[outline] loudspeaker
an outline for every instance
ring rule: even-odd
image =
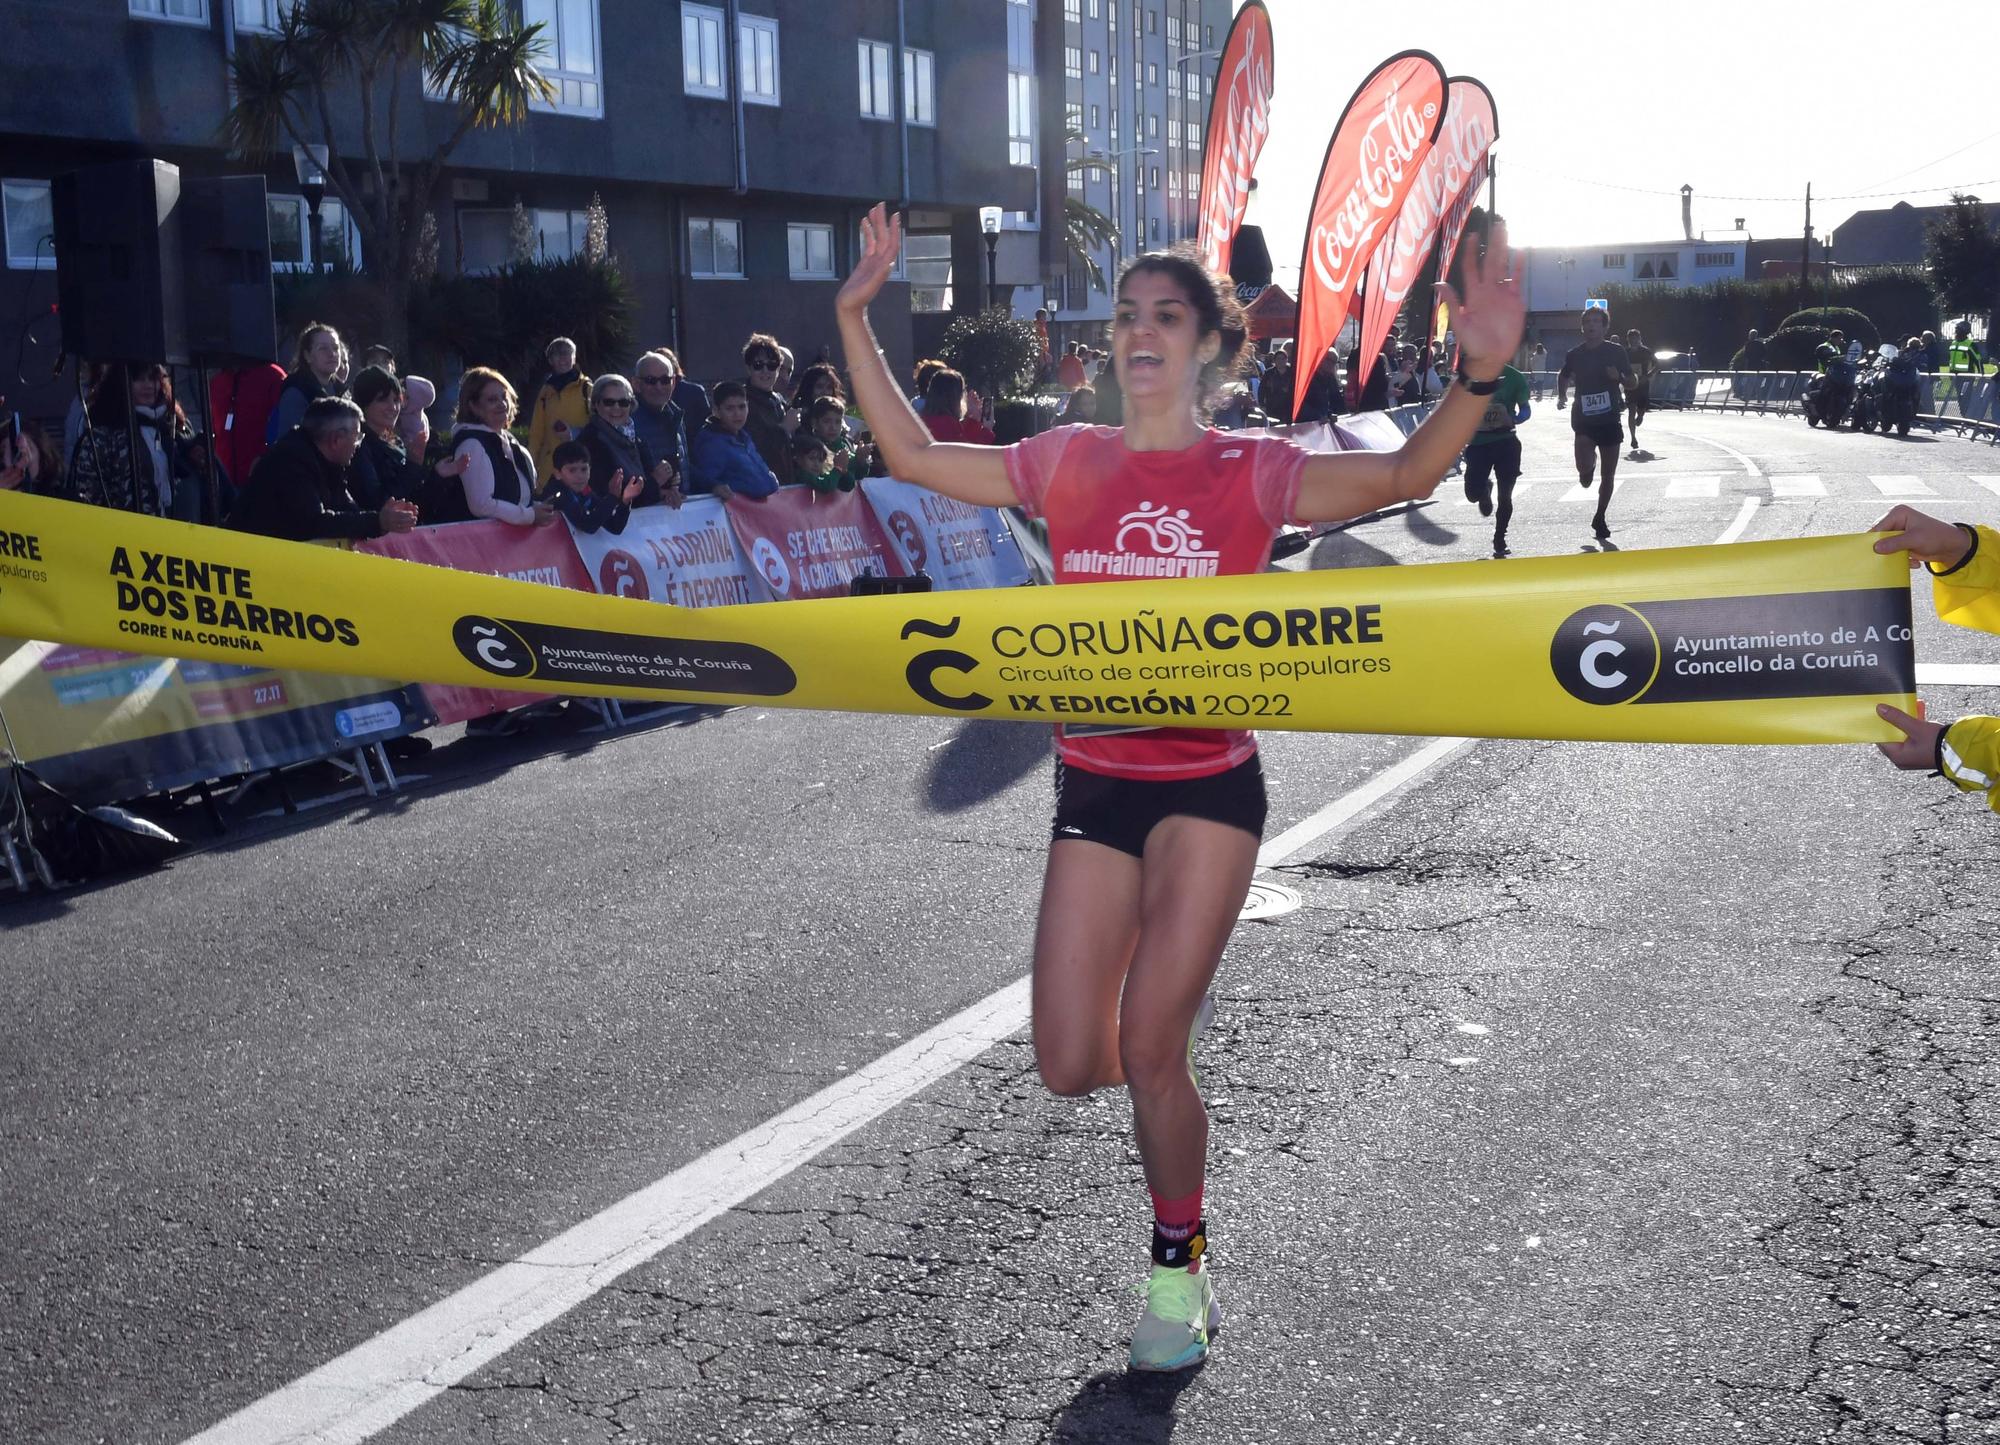
[[[188,177],[183,181],[179,211],[181,252],[184,264],[185,341],[194,361],[204,364],[278,360],[265,179],[254,175],[213,178]]]
[[[187,363],[183,295],[183,273],[176,216],[181,190],[178,167],[157,160],[133,160],[94,166],[53,178],[52,200],[59,308],[64,350],[85,360]]]

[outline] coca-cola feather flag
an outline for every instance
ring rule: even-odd
[[[1447,80],[1438,60],[1427,52],[1412,49],[1392,57],[1376,69],[1354,93],[1329,143],[1310,214],[1301,268],[1294,366],[1301,383],[1312,375],[1344,320],[1364,267],[1388,233],[1444,123]],[[1293,420],[1303,405],[1306,386],[1295,386]]]
[[[1368,265],[1355,371],[1357,381],[1371,367],[1450,215],[1459,217],[1445,248],[1439,250],[1441,279],[1447,279],[1454,247],[1484,176],[1488,153],[1497,133],[1497,114],[1490,93],[1481,82],[1464,76],[1450,79],[1444,125],[1398,215]],[[1429,307],[1423,309],[1429,327]]]
[[[1441,228],[1441,248],[1439,253],[1444,259],[1442,271],[1451,265],[1481,187],[1485,185],[1489,173],[1491,142],[1498,139],[1497,110],[1490,93],[1481,82],[1465,77],[1452,80],[1454,92],[1461,83],[1476,87],[1482,97],[1486,116],[1490,123],[1490,133],[1486,146],[1479,153],[1476,163],[1467,169],[1464,181],[1457,194],[1447,205],[1445,218]]]
[[[1200,190],[1199,250],[1204,264],[1213,274],[1228,275],[1233,240],[1246,212],[1255,165],[1270,132],[1270,107],[1274,81],[1273,25],[1261,0],[1247,0],[1236,16],[1224,44],[1209,113]]]

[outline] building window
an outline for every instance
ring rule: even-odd
[[[310,213],[303,197],[295,195],[266,194],[271,270],[281,272],[300,272],[310,268],[305,243]],[[362,260],[358,232],[338,198],[324,198],[320,210],[317,259],[322,268],[358,272]]]
[[[1641,254],[1637,260],[1637,268],[1634,274],[1636,280],[1664,280],[1677,278],[1677,257],[1676,252]]]
[[[1066,128],[1081,132],[1083,125],[1083,107],[1081,102],[1065,102],[1065,112]]]
[[[276,32],[297,0],[235,0],[235,24],[238,32]]]
[[[1697,253],[1695,260],[1696,267],[1734,267],[1737,259],[1735,251]]]
[[[776,106],[780,103],[778,21],[769,18],[745,15],[739,18],[739,50],[742,94],[744,102]]]
[[[741,222],[731,219],[689,218],[688,256],[689,275],[696,278],[742,279],[745,275],[741,239]]]
[[[1009,157],[1011,165],[1024,166],[1033,165],[1034,111],[1032,74],[1009,73]]]
[[[1084,194],[1084,177],[1081,170],[1073,169],[1068,172],[1067,183],[1067,188],[1072,194],[1080,195]]]
[[[1148,34],[1157,33],[1159,16],[1157,10],[1147,10],[1146,15],[1146,28]]]
[[[6,264],[9,269],[53,269],[56,264],[54,252],[51,189],[49,181],[7,180],[0,183],[0,211],[4,211],[6,247]]]
[[[1157,114],[1148,114],[1147,119],[1147,138],[1159,138],[1159,119]]]
[[[466,209],[458,212],[459,268],[464,274],[491,274],[515,263],[513,224],[515,219],[511,209]],[[538,262],[567,260],[583,254],[588,226],[587,211],[533,208],[526,211],[533,229],[528,260]],[[277,260],[277,220],[273,214],[274,268]]]
[[[206,26],[210,21],[207,0],[129,0],[128,9],[131,16]]]
[[[1150,233],[1152,241],[1158,241],[1160,238],[1160,221],[1158,217],[1153,217],[1150,221]]]
[[[1093,166],[1089,169],[1088,176],[1090,182],[1094,184],[1102,184],[1105,179],[1105,173],[1102,167]]]
[[[863,39],[858,44],[859,86],[859,109],[862,117],[887,121],[894,119],[894,98],[891,80],[891,46],[884,42]]]
[[[899,240],[898,254],[889,274],[890,278],[903,279],[907,274],[905,265],[908,246],[908,237],[904,234]],[[863,250],[861,230],[857,222],[853,237],[853,256],[859,258]]]
[[[1064,51],[1065,74],[1068,78],[1080,79],[1082,75],[1082,59],[1081,48],[1076,46],[1065,46]]]
[[[1100,12],[1101,0],[1088,0],[1088,13],[1090,18],[1094,19],[1099,18]]]
[[[684,92],[692,96],[725,99],[727,94],[723,65],[723,12],[713,6],[687,3],[681,6],[684,80]]]
[[[1627,262],[1627,257],[1625,253],[1605,253],[1602,258],[1602,268],[1608,270],[1621,270],[1626,268]]]
[[[1148,86],[1157,85],[1159,81],[1159,71],[1157,63],[1148,62],[1146,72]]]
[[[904,51],[905,118],[911,125],[936,126],[934,97],[934,57],[932,52],[911,49]]]
[[[1089,106],[1090,116],[1090,126],[1094,130],[1101,126],[1101,108],[1094,103]]]
[[[1064,12],[1066,20],[1081,22],[1081,0],[1064,0]]]
[[[1205,28],[1206,37],[1205,42],[1205,46],[1209,48],[1213,48],[1215,41],[1214,28],[1213,24],[1209,24]]]
[[[1087,55],[1087,72],[1093,75],[1101,73],[1101,59],[1100,52],[1095,49],[1090,49]]]
[[[598,11],[597,0],[522,0],[523,24],[543,26],[539,38],[545,49],[537,67],[557,92],[550,101],[531,101],[532,109],[601,119],[604,113],[600,80]]]
[[[788,228],[789,275],[794,279],[833,279],[835,275],[833,253],[833,229],[831,225],[808,223],[789,223]]]
[[[1149,168],[1150,180],[1150,184],[1153,189],[1157,190],[1160,184],[1160,171],[1158,166],[1153,166]]]
[[[1167,19],[1167,42],[1169,46],[1177,49],[1182,45],[1181,21],[1179,17],[1171,15]]]

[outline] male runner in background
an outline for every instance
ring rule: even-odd
[[[1498,502],[1493,549],[1496,560],[1510,555],[1505,536],[1512,513],[1512,494],[1521,470],[1521,444],[1515,429],[1530,416],[1530,386],[1523,373],[1510,365],[1502,367],[1496,391],[1487,398],[1487,407],[1479,428],[1463,455],[1465,496],[1477,504],[1482,515],[1495,514],[1494,481],[1498,481]]]
[[[1631,457],[1638,458],[1645,455],[1638,442],[1639,427],[1650,407],[1650,384],[1659,366],[1650,348],[1646,345],[1638,327],[1626,332],[1625,347],[1634,378],[1627,400],[1631,435]]]
[[[1598,462],[1602,462],[1602,481],[1592,530],[1600,542],[1609,539],[1608,512],[1623,438],[1621,389],[1636,384],[1624,347],[1606,340],[1610,324],[1609,310],[1594,307],[1582,313],[1583,343],[1568,352],[1557,377],[1557,409],[1567,408],[1569,388],[1576,387],[1577,404],[1572,416],[1579,484],[1588,491]]]

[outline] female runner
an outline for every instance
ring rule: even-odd
[[[838,319],[855,395],[891,474],[975,506],[1018,506],[1047,522],[1058,583],[1113,580],[1128,573],[1120,557],[1146,556],[1149,576],[1260,572],[1281,523],[1333,522],[1430,494],[1477,430],[1502,369],[1519,347],[1524,317],[1502,225],[1496,224],[1486,256],[1465,261],[1463,299],[1444,285],[1464,374],[1398,452],[1309,453],[1287,441],[1208,430],[1202,407],[1234,367],[1243,336],[1229,289],[1186,255],[1154,252],[1134,259],[1119,276],[1111,358],[1124,398],[1123,427],[1065,425],[1008,448],[937,442],[902,395],[880,352],[865,312],[900,254],[900,220],[878,205],[864,221],[862,255],[837,296]],[[1175,728],[1089,729],[1057,727],[1056,808],[1032,964],[1033,1037],[1041,1076],[1053,1093],[1072,1096],[1122,1084],[1129,1090],[1154,1219],[1149,1299],[1130,1346],[1133,1369],[1178,1370],[1202,1361],[1220,1318],[1208,1264],[1202,1202],[1208,1122],[1190,1064],[1208,990],[1252,879],[1267,806],[1254,739],[1248,732]]]

